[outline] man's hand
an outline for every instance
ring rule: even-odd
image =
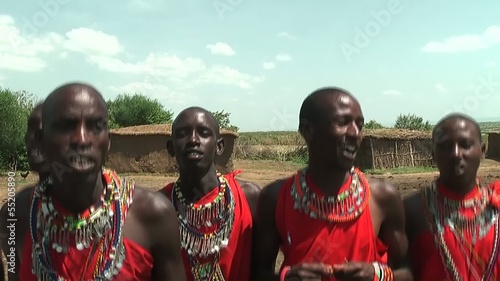
[[[319,263],[306,263],[291,267],[290,271],[286,274],[285,279],[286,281],[290,281],[312,279],[316,279],[321,280],[322,277],[328,277],[333,276],[333,267],[330,265]]]
[[[339,280],[360,281],[371,281],[374,279],[375,269],[371,263],[357,262],[348,262],[348,263],[336,265],[333,266],[334,274],[335,278]]]

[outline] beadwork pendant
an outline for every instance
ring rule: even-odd
[[[485,281],[491,280],[493,272],[499,253],[500,233],[499,214],[498,210],[488,205],[489,194],[487,188],[481,188],[478,182],[478,186],[480,193],[479,198],[475,198],[462,201],[449,199],[442,196],[437,188],[437,184],[438,180],[435,180],[430,187],[421,191],[423,204],[426,209],[427,218],[430,228],[433,233],[436,246],[440,253],[443,264],[447,269],[447,274],[451,280],[458,281],[462,280],[457,269],[455,261],[457,257],[453,257],[444,238],[446,228],[448,227],[455,237],[470,237],[473,246],[480,240],[484,238],[494,227],[494,242],[492,246],[492,253],[487,265],[485,272],[483,272],[480,280]],[[471,209],[474,215],[465,217],[461,212],[465,209]],[[458,238],[456,243],[461,244]],[[469,270],[475,270],[470,267]],[[469,258],[465,256],[463,258]]]
[[[122,229],[133,195],[134,183],[120,180],[114,172],[103,168],[103,176],[108,184],[99,203],[89,209],[88,215],[79,215],[77,219],[71,216],[63,216],[56,211],[50,197],[46,196],[46,187],[51,184],[50,178],[36,186],[30,210],[30,229],[32,241],[32,257],[33,263],[32,272],[41,280],[47,281],[66,280],[53,270],[49,249],[53,249],[60,253],[67,252],[71,235],[75,241],[75,247],[79,250],[89,248],[92,242],[96,242],[104,249],[109,249],[109,256],[100,256],[100,262],[96,263],[92,280],[110,280],[118,274],[125,258],[125,252]]]
[[[179,223],[179,228],[181,239],[181,247],[187,252],[190,262],[191,270],[195,281],[205,280],[210,281],[219,280],[223,281],[224,278],[218,263],[221,250],[229,244],[229,238],[231,234],[234,221],[235,203],[231,188],[224,177],[218,172],[219,186],[219,195],[211,202],[199,207],[192,204],[188,204],[182,194],[179,180],[173,185],[171,196],[174,206],[178,213]]]
[[[369,195],[370,190],[367,181],[359,170],[353,168],[351,171],[351,181],[350,186],[347,190],[343,191],[336,196],[319,198],[309,187],[306,180],[306,175],[307,169],[299,170],[296,175],[290,193],[294,202],[294,209],[299,210],[314,219],[319,219],[331,222],[344,222],[351,221],[357,218],[362,214],[368,203]]]

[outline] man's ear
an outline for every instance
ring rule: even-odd
[[[174,149],[173,147],[173,143],[171,138],[170,138],[167,140],[166,147],[168,153],[171,157],[175,157]]]
[[[314,131],[314,129],[312,125],[309,121],[310,120],[302,119],[299,124],[299,132],[307,143],[309,143],[313,137]]]
[[[226,143],[223,137],[220,137],[217,141],[216,145],[217,147],[216,155],[218,156],[222,155],[225,149]]]

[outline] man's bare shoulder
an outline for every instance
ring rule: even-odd
[[[279,179],[263,187],[260,196],[260,200],[263,200],[264,202],[275,203],[278,201],[280,191],[288,180],[288,178],[282,178],[284,179]]]
[[[262,190],[257,184],[249,181],[238,179],[236,179],[241,188],[245,195],[246,195],[247,199],[251,200],[253,198],[258,198]]]
[[[153,222],[164,219],[165,217],[170,215],[175,214],[175,210],[170,200],[165,196],[161,193],[156,191],[152,191],[138,186],[136,186],[134,192],[133,201],[131,209],[137,217],[146,222]]]
[[[405,209],[406,216],[409,218],[413,218],[417,216],[422,216],[423,207],[422,202],[421,192],[414,192],[414,193],[405,198],[403,201]]]
[[[399,192],[395,186],[388,182],[375,179],[369,179],[369,184],[372,197],[378,204],[382,206],[386,204],[391,204],[398,203],[402,201],[401,196]]]

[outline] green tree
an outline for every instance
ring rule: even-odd
[[[109,128],[116,128],[140,125],[161,124],[172,123],[173,112],[164,108],[164,106],[156,99],[152,99],[144,95],[135,93],[134,95],[123,94],[118,96],[113,100],[108,100],[107,103],[109,115]]]
[[[239,128],[238,127],[231,124],[230,119],[230,114],[232,114],[228,112],[224,112],[224,110],[220,111],[217,111],[211,112],[215,118],[218,122],[221,129],[225,129],[230,130],[236,132],[238,132]]]
[[[0,138],[0,164],[2,168],[6,168],[11,171],[19,169],[24,170],[28,170],[29,168],[27,160],[27,155],[24,138],[27,128],[27,121],[31,112],[35,106],[36,100],[33,95],[25,91],[19,91],[15,92],[8,89],[0,88],[0,130],[3,134]]]
[[[368,122],[364,124],[363,128],[368,129],[383,129],[384,127],[383,125],[374,120],[372,120],[368,121]]]
[[[395,123],[394,128],[399,129],[420,130],[432,130],[432,126],[429,121],[425,121],[425,123],[423,118],[414,114],[400,114],[397,118]]]

